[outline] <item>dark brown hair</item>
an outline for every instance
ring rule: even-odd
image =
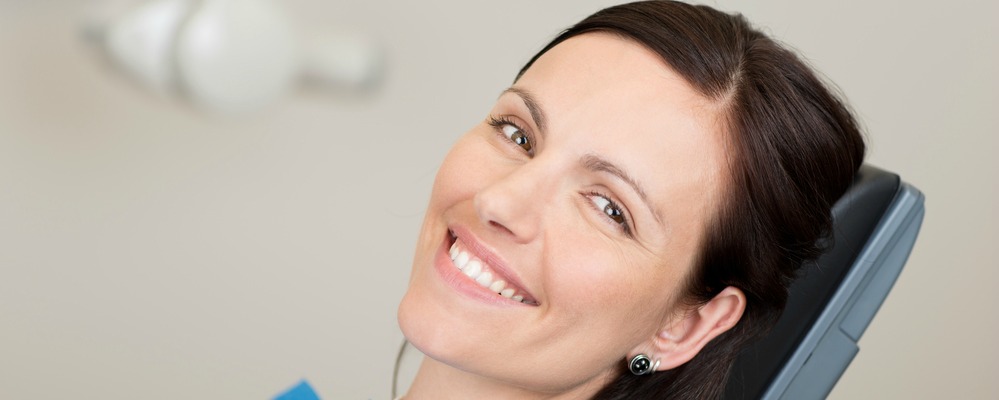
[[[857,124],[848,109],[797,56],[750,25],[741,15],[730,15],[705,6],[666,1],[643,1],[603,9],[561,33],[528,62],[518,75],[518,79],[539,57],[558,44],[574,36],[593,31],[608,32],[633,40],[658,54],[664,62],[703,95],[720,103],[726,112],[731,177],[720,210],[709,230],[697,264],[686,286],[685,302],[694,305],[706,302],[727,286],[739,287],[747,296],[747,308],[736,327],[714,339],[691,361],[675,369],[646,376],[628,374],[623,362],[620,375],[594,397],[598,399],[695,399],[718,398],[723,391],[732,362],[744,345],[762,336],[774,325],[786,302],[788,286],[800,265],[820,255],[819,240],[828,236],[831,206],[847,189],[864,156],[865,146]]]

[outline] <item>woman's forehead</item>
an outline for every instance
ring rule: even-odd
[[[575,132],[599,133],[591,139],[605,139],[620,144],[623,140],[634,141],[641,136],[661,152],[688,151],[706,152],[722,141],[721,107],[695,90],[689,83],[671,69],[658,55],[633,41],[607,33],[589,33],[571,38],[553,48],[539,58],[513,86],[530,94],[543,110],[552,134]]]
[[[587,104],[607,110],[630,110],[631,114],[647,110],[657,114],[670,113],[675,118],[685,116],[683,112],[692,109],[699,110],[689,116],[705,116],[705,109],[715,109],[716,102],[702,95],[677,73],[657,54],[634,41],[611,33],[592,32],[567,39],[544,54],[517,80],[516,87],[524,87],[541,95],[556,95],[549,101],[563,101],[578,106]]]
[[[569,135],[599,151],[612,153],[607,156],[614,159],[630,159],[635,174],[648,180],[702,181],[708,178],[716,178],[724,159],[722,110],[716,103],[697,92],[656,54],[631,40],[607,33],[589,33],[568,39],[553,48],[539,58],[514,85],[514,89],[528,93],[545,115],[545,123],[553,140]],[[682,167],[683,174],[667,173]],[[505,97],[515,96],[509,92]]]

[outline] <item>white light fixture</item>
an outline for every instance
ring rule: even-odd
[[[359,36],[328,33],[313,33],[314,46],[303,49],[301,38],[283,9],[271,0],[154,0],[127,4],[106,2],[87,23],[87,34],[117,67],[145,86],[158,92],[179,95],[208,110],[232,113],[257,109],[280,98],[303,76],[332,89],[362,90],[372,86],[380,75],[382,64],[381,52],[371,41]]]

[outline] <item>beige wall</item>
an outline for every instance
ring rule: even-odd
[[[521,63],[561,28],[610,2],[586,1],[476,3],[463,1],[397,2],[287,0],[286,4],[305,26],[335,26],[378,34],[386,44],[390,63],[386,83],[373,95],[355,98],[304,91],[259,114],[236,119],[204,116],[173,100],[147,94],[104,68],[78,37],[81,2],[0,2],[0,398],[264,398],[306,376],[326,399],[387,399],[392,365],[400,338],[394,311],[406,285],[410,253],[437,162],[453,140],[481,117]],[[995,2],[966,0],[958,2],[718,2],[719,8],[739,10],[800,51],[844,91],[870,133],[870,162],[898,172],[926,193],[928,211],[921,237],[902,277],[861,342],[861,350],[831,398],[997,398],[999,317],[988,294],[997,279],[999,151],[999,33],[993,20],[999,9]]]

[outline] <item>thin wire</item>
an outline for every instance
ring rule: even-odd
[[[391,399],[398,399],[397,390],[398,376],[402,358],[405,350],[408,344],[408,340],[404,339],[399,349],[395,362],[393,371],[391,393]]]

